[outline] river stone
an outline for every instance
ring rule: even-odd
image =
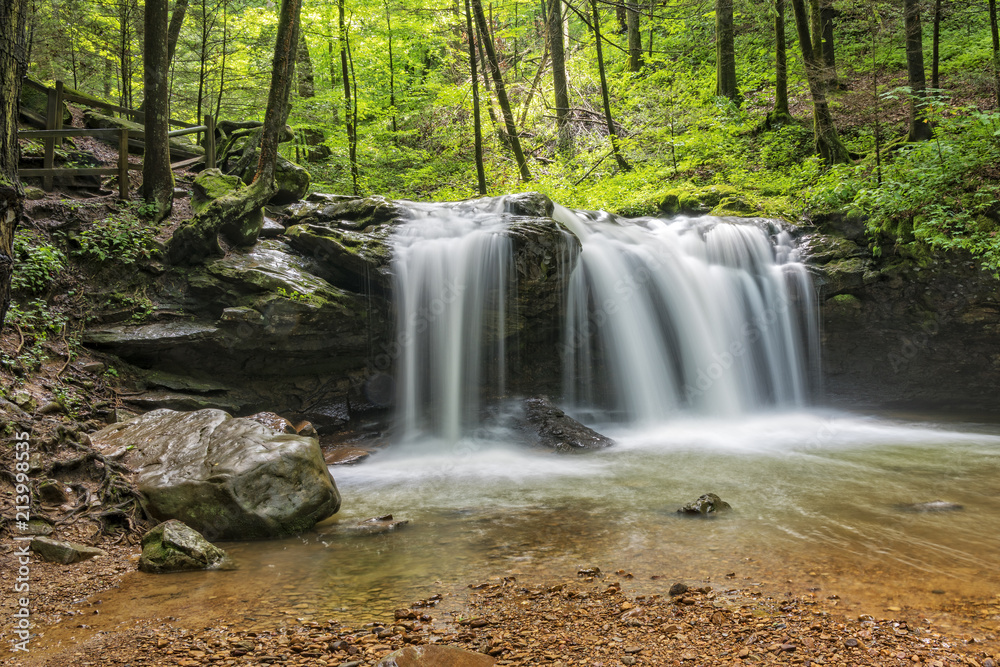
[[[156,526],[145,534],[142,539],[142,552],[138,566],[139,570],[148,573],[163,573],[196,570],[225,568],[231,565],[227,554],[207,541],[202,535],[182,522],[175,520],[170,520]]]
[[[323,459],[317,440],[291,434],[279,434],[255,421],[233,417],[215,408],[182,413],[162,408],[92,434],[93,443],[113,456],[119,456],[134,470],[139,490],[144,494],[149,512],[159,520],[179,519],[210,539],[266,539],[298,534],[340,510],[340,495]]]
[[[107,555],[104,550],[87,545],[78,543],[58,540],[43,536],[33,538],[29,547],[44,560],[64,564],[69,564],[84,561],[94,557]]]
[[[677,513],[687,515],[699,515],[704,516],[713,515],[719,512],[731,510],[731,505],[724,501],[717,495],[713,493],[709,493],[701,496],[696,500],[688,504],[677,510]]]
[[[496,663],[494,658],[484,654],[476,653],[449,646],[433,645],[423,645],[406,647],[390,654],[377,663],[377,667],[490,667]]]
[[[615,442],[566,415],[563,411],[556,407],[547,398],[529,398],[522,402],[530,435],[536,444],[554,449],[561,452],[600,449],[613,446]]]

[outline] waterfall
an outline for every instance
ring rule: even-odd
[[[819,346],[811,281],[786,232],[767,228],[768,221],[730,221],[713,217],[621,220],[604,213],[573,212],[558,206],[554,217],[577,235],[582,245],[581,257],[570,279],[564,347],[564,398],[569,407],[580,414],[644,423],[661,421],[679,411],[728,416],[767,405],[798,406],[808,398],[810,357]]]
[[[393,287],[396,311],[398,348],[397,371],[396,427],[405,440],[429,436],[455,441],[478,423],[481,395],[501,397],[506,389],[506,323],[514,273],[510,239],[504,233],[502,200],[482,200],[471,204],[453,206],[409,204],[412,221],[401,226],[393,238]]]
[[[771,405],[799,406],[808,398],[811,360],[819,346],[811,279],[799,260],[792,239],[773,222],[699,218],[623,220],[605,213],[573,211],[557,206],[553,215],[566,239],[558,260],[561,284],[565,284],[563,342],[551,350],[551,359],[562,358],[562,404],[582,419],[646,423],[661,421],[679,412],[712,415],[731,415]],[[396,319],[396,429],[403,440],[429,437],[454,442],[480,425],[484,408],[501,404],[507,392],[508,372],[515,373],[512,336],[521,323],[514,321],[517,269],[504,197],[456,204],[407,204],[411,220],[397,228],[392,241],[393,294]]]

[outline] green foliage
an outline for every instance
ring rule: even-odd
[[[142,259],[147,259],[151,256],[156,230],[146,221],[140,217],[150,215],[150,208],[146,206],[137,206],[133,204],[125,207],[117,213],[93,223],[74,238],[79,247],[70,253],[76,256],[101,263],[115,263],[130,265]]]
[[[996,274],[1000,272],[1000,121],[1000,113],[958,108],[955,113],[939,116],[934,140],[901,146],[893,160],[885,165],[881,184],[870,164],[834,169],[824,177],[811,195],[811,204],[818,209],[850,208],[866,217],[869,231],[878,252],[885,240],[898,244],[917,241],[942,250],[962,249],[979,258],[983,265]]]
[[[22,303],[12,302],[7,315],[7,321],[11,327],[15,329],[20,339],[17,352],[13,355],[5,354],[0,355],[0,365],[18,375],[37,370],[48,355],[43,345],[49,339],[63,331],[68,321],[65,315],[54,310],[42,299],[32,299]]]
[[[65,267],[66,259],[65,254],[57,248],[37,239],[25,230],[18,230],[15,234],[13,245],[15,265],[11,286],[15,294],[36,295],[45,291]]]

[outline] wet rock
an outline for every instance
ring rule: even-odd
[[[554,203],[546,195],[536,192],[529,192],[525,193],[520,193],[508,196],[505,200],[505,211],[513,215],[540,218],[550,218],[554,211]]]
[[[258,412],[245,418],[258,422],[277,433],[296,433],[295,429],[289,420],[273,412]]]
[[[714,493],[709,493],[701,496],[694,501],[685,505],[676,511],[678,514],[695,516],[709,516],[721,512],[732,510],[731,506]]]
[[[551,448],[563,452],[569,451],[602,449],[615,445],[614,441],[602,435],[571,418],[545,398],[530,398],[522,401],[530,437],[533,444]]]
[[[226,553],[210,543],[198,532],[178,520],[170,520],[156,526],[145,534],[142,539],[142,551],[138,566],[139,570],[149,573],[163,573],[196,570],[227,568],[232,566]]]
[[[669,590],[669,595],[672,597],[680,596],[686,593],[689,589],[687,585],[678,582],[672,585]]]
[[[92,436],[95,445],[112,455],[121,457],[136,473],[136,483],[147,500],[149,513],[162,520],[178,519],[211,539],[254,539],[278,537],[302,532],[338,511],[341,499],[315,439],[276,433],[255,421],[235,418],[220,410],[199,410],[190,414],[158,409],[127,422],[110,426]]]
[[[442,645],[427,645],[406,647],[387,656],[377,663],[377,667],[491,667],[497,661],[491,656]]]
[[[285,230],[284,226],[272,218],[265,217],[263,223],[260,233],[260,238],[275,238],[283,234]]]
[[[903,505],[899,508],[907,512],[921,513],[946,512],[960,511],[964,509],[963,505],[956,503],[940,500]]]
[[[351,465],[362,462],[370,456],[371,452],[364,449],[348,447],[338,447],[326,453],[324,457],[326,462],[330,465]]]
[[[44,560],[64,564],[70,564],[87,560],[94,557],[107,555],[105,551],[101,549],[78,543],[58,540],[43,536],[33,538],[29,547]]]

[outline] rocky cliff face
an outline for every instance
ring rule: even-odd
[[[824,401],[850,407],[905,409],[945,409],[953,411],[994,410],[1000,390],[1000,282],[969,257],[955,253],[931,253],[912,244],[897,248],[883,248],[883,256],[875,258],[868,248],[861,221],[847,217],[833,216],[818,220],[816,228],[803,237],[817,271],[823,328],[822,351],[826,395]]]
[[[266,409],[304,416],[321,427],[343,424],[349,415],[384,409],[392,399],[391,378],[395,356],[392,299],[391,234],[409,215],[404,205],[377,197],[361,199],[319,195],[286,211],[284,235],[195,268],[171,267],[157,277],[148,292],[157,304],[155,322],[97,327],[86,332],[85,342],[146,370],[146,392],[128,399],[135,407],[184,409],[219,408],[242,414]],[[524,372],[512,382],[511,391],[532,393],[556,389],[561,378],[555,347],[561,332],[561,304],[567,278],[580,246],[550,218],[553,203],[541,195],[526,194],[504,199],[517,275],[517,313],[504,333]]]

